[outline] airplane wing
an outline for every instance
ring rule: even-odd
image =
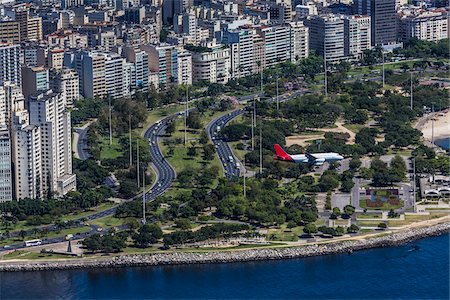
[[[305,153],[305,155],[308,159],[310,163],[313,163],[316,159],[317,161],[317,157],[314,156],[309,153]]]

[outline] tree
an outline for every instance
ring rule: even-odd
[[[345,214],[346,214],[350,216],[355,212],[355,207],[351,205],[346,205],[344,208],[344,210]]]
[[[100,250],[102,246],[101,245],[101,238],[100,234],[95,234],[83,240],[82,244],[86,247],[87,250],[91,252],[95,252]]]
[[[337,227],[336,228],[336,235],[340,236],[344,234],[345,232],[345,231],[344,227],[340,226],[339,226]]]
[[[138,233],[133,236],[133,239],[136,246],[142,248],[148,247],[148,245],[156,243],[159,239],[161,239],[163,235],[162,231],[158,225],[154,224],[145,224],[139,228]]]
[[[214,159],[215,149],[213,145],[211,144],[205,144],[203,148],[203,159],[209,161],[210,161]]]
[[[21,230],[19,233],[19,235],[23,241],[25,239],[26,233],[24,230]]]
[[[359,231],[359,227],[356,225],[355,224],[351,224],[347,229],[347,232],[350,233],[355,233]]]
[[[179,219],[175,220],[175,225],[182,230],[187,230],[191,228],[191,224],[189,220],[190,219],[181,218],[183,219]]]
[[[310,223],[306,224],[303,228],[303,232],[307,234],[310,234],[317,233],[318,230],[317,229],[316,225],[313,223]]]
[[[390,166],[390,173],[391,175],[395,181],[401,181],[406,178],[406,174],[407,168],[405,162],[401,156],[400,155],[396,155],[391,161]]]
[[[388,218],[394,218],[398,217],[399,214],[397,213],[392,209],[388,212]]]
[[[191,157],[195,157],[197,154],[197,150],[195,146],[192,146],[188,148],[187,155]]]
[[[166,133],[171,136],[175,131],[176,129],[176,125],[175,121],[171,120],[173,121],[168,122],[167,126],[165,130]]]
[[[139,228],[139,223],[136,218],[132,217],[129,217],[124,220],[124,225],[129,228],[129,230],[133,231]]]
[[[380,222],[382,223],[379,223],[377,227],[380,229],[384,229],[383,230],[387,228],[387,227],[386,223]]]
[[[198,129],[202,128],[202,123],[200,113],[199,115],[198,111],[191,111],[188,116],[186,120],[187,126],[190,128],[194,129]]]
[[[200,135],[199,142],[200,144],[205,145],[208,143],[208,134],[207,136],[206,130],[203,130]]]

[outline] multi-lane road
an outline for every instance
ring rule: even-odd
[[[146,202],[152,201],[167,191],[173,183],[176,178],[176,172],[164,157],[159,147],[158,140],[164,133],[169,121],[184,113],[182,112],[167,117],[150,126],[144,133],[145,138],[149,141],[151,160],[157,176],[156,180],[152,187],[146,192],[145,197]],[[225,177],[229,179],[240,176],[240,170],[243,166],[235,156],[227,142],[223,140],[220,134],[220,130],[235,118],[243,113],[244,109],[237,109],[214,120],[208,124],[207,131],[210,138],[212,140],[224,169]],[[79,138],[76,146],[80,159],[84,160],[89,158],[86,141],[87,137],[88,126],[79,129]],[[81,226],[87,222],[115,214],[116,208],[114,207],[103,211],[89,215],[74,221]],[[91,230],[82,234],[80,226],[80,233],[74,234],[73,239],[85,238],[100,231],[99,226],[90,225]],[[42,245],[62,242],[67,239],[64,235],[59,237],[42,239]],[[15,249],[25,248],[24,243],[19,243],[0,248],[0,252]],[[297,91],[289,95],[283,95],[279,97],[280,102],[296,97],[303,92]],[[51,225],[40,228],[50,231],[58,231],[57,225]],[[242,103],[251,100],[255,96],[251,95],[238,99]],[[275,101],[274,97],[268,101]],[[12,236],[18,235],[14,232]]]
[[[213,143],[223,168],[225,177],[230,180],[234,176],[239,177],[241,164],[238,159],[233,153],[229,145],[223,138],[220,133],[221,129],[225,126],[232,120],[243,113],[243,109],[238,109],[226,114],[221,116],[215,119],[208,124],[206,130],[210,139]]]
[[[152,201],[165,192],[172,184],[176,177],[175,171],[163,156],[158,145],[158,140],[159,136],[163,135],[169,121],[177,115],[173,116],[170,116],[158,122],[151,126],[146,130],[144,135],[150,144],[150,152],[151,160],[157,175],[157,178],[154,185],[146,192],[145,199],[147,202]],[[97,213],[89,215],[74,221],[77,227],[80,227],[80,232],[73,235],[72,239],[77,239],[84,238],[99,232],[100,228],[94,225],[89,225],[92,229],[87,232],[82,232],[81,226],[86,225],[88,221],[90,221],[109,216],[114,214],[116,210],[116,206],[111,208]],[[51,238],[42,238],[42,245],[64,242],[67,239],[64,235],[59,237]],[[0,248],[0,252],[23,248],[25,247],[24,243],[17,243]],[[55,225],[48,225],[40,228],[49,231],[56,231],[60,229]],[[82,140],[78,141],[77,146],[79,150],[85,150]],[[80,139],[86,139],[82,134],[87,132],[87,127],[84,130],[80,132]],[[88,157],[82,155],[83,151],[79,151],[80,159],[87,159]],[[20,234],[17,232],[12,232],[9,237],[14,237]],[[27,234],[31,234],[30,230]]]

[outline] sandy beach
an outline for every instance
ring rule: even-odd
[[[422,132],[425,140],[430,141],[432,140],[432,121],[434,117],[434,140],[446,138],[450,137],[450,109],[447,110],[426,115],[417,122],[415,127]]]

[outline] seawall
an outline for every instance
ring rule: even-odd
[[[226,263],[252,261],[297,258],[343,253],[347,253],[359,250],[381,247],[397,246],[418,239],[444,234],[450,232],[450,222],[446,222],[426,227],[410,229],[406,231],[398,232],[382,236],[365,239],[345,241],[325,244],[316,244],[286,248],[276,248],[254,249],[234,251],[191,252],[178,252],[130,255],[121,255],[109,257],[97,258],[67,260],[10,262],[6,261],[0,262],[0,272],[53,270],[62,269],[99,268],[166,265],[189,264],[220,263]]]

